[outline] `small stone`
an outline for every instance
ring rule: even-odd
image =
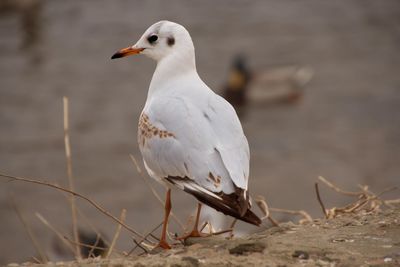
[[[259,242],[254,242],[256,243],[243,243],[236,246],[228,250],[230,254],[241,255],[248,253],[251,253],[258,252],[262,253],[266,247],[267,246],[263,243]]]
[[[182,261],[186,261],[192,265],[189,266],[198,267],[199,265],[199,260],[193,257],[187,256],[185,257],[184,258],[183,256]]]
[[[309,254],[307,252],[299,250],[296,250],[292,255],[292,257],[302,259],[309,259]]]
[[[385,263],[388,263],[393,261],[393,259],[389,257],[385,257],[384,260]]]

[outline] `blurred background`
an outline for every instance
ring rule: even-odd
[[[142,233],[150,230],[161,221],[163,210],[133,166],[128,154],[132,154],[142,164],[136,139],[137,123],[155,66],[150,59],[140,56],[111,61],[110,56],[119,49],[133,44],[151,24],[165,18],[184,25],[190,32],[195,45],[198,72],[205,82],[217,92],[230,98],[238,109],[251,148],[250,194],[264,196],[271,207],[308,210],[315,217],[323,217],[314,193],[314,183],[320,174],[339,186],[351,190],[357,190],[357,184],[366,184],[376,192],[400,184],[400,4],[398,0],[299,1],[114,1],[0,0],[0,173],[46,180],[65,186],[67,182],[63,135],[63,119],[62,96],[68,96],[70,101],[70,131],[75,190],[95,200],[113,214],[118,215],[123,207],[127,209],[127,223]],[[0,181],[0,264],[28,259],[36,253],[14,208],[12,198],[44,248],[50,251],[58,241],[52,232],[38,220],[34,212],[39,212],[61,232],[71,235],[70,207],[65,196],[54,190],[34,185],[4,180]],[[80,210],[105,236],[111,238],[117,225],[83,201],[77,200]],[[194,210],[196,202],[187,194],[177,191],[173,195],[173,209],[183,223]],[[341,205],[349,200],[321,186],[321,194],[327,206]],[[126,231],[118,244],[119,249],[128,250],[134,245]],[[164,188],[152,182],[163,197]],[[182,232],[172,221],[170,229]],[[79,218],[81,228],[87,228],[83,220]],[[290,219],[277,214],[278,219]]]

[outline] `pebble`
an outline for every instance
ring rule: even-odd
[[[393,259],[389,257],[385,257],[387,258],[384,258],[384,262],[387,263],[392,262]]]
[[[299,250],[296,250],[292,255],[292,257],[302,259],[309,259],[309,254],[307,252]]]

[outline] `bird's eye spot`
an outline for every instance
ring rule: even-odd
[[[174,37],[169,37],[168,36],[167,41],[168,46],[173,46],[175,44],[175,40]]]
[[[154,35],[149,36],[147,39],[150,44],[154,44],[158,39],[158,36],[154,34]]]

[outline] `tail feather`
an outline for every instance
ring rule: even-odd
[[[261,224],[261,219],[255,214],[250,210],[248,201],[244,207],[242,197],[243,193],[243,189],[239,189],[235,192],[231,194],[225,194],[222,192],[215,193],[208,190],[200,186],[187,177],[184,178],[180,177],[170,177],[165,178],[171,183],[179,187],[185,191],[185,192],[189,193],[195,197],[201,202],[215,209],[220,212],[251,224],[258,226]]]

